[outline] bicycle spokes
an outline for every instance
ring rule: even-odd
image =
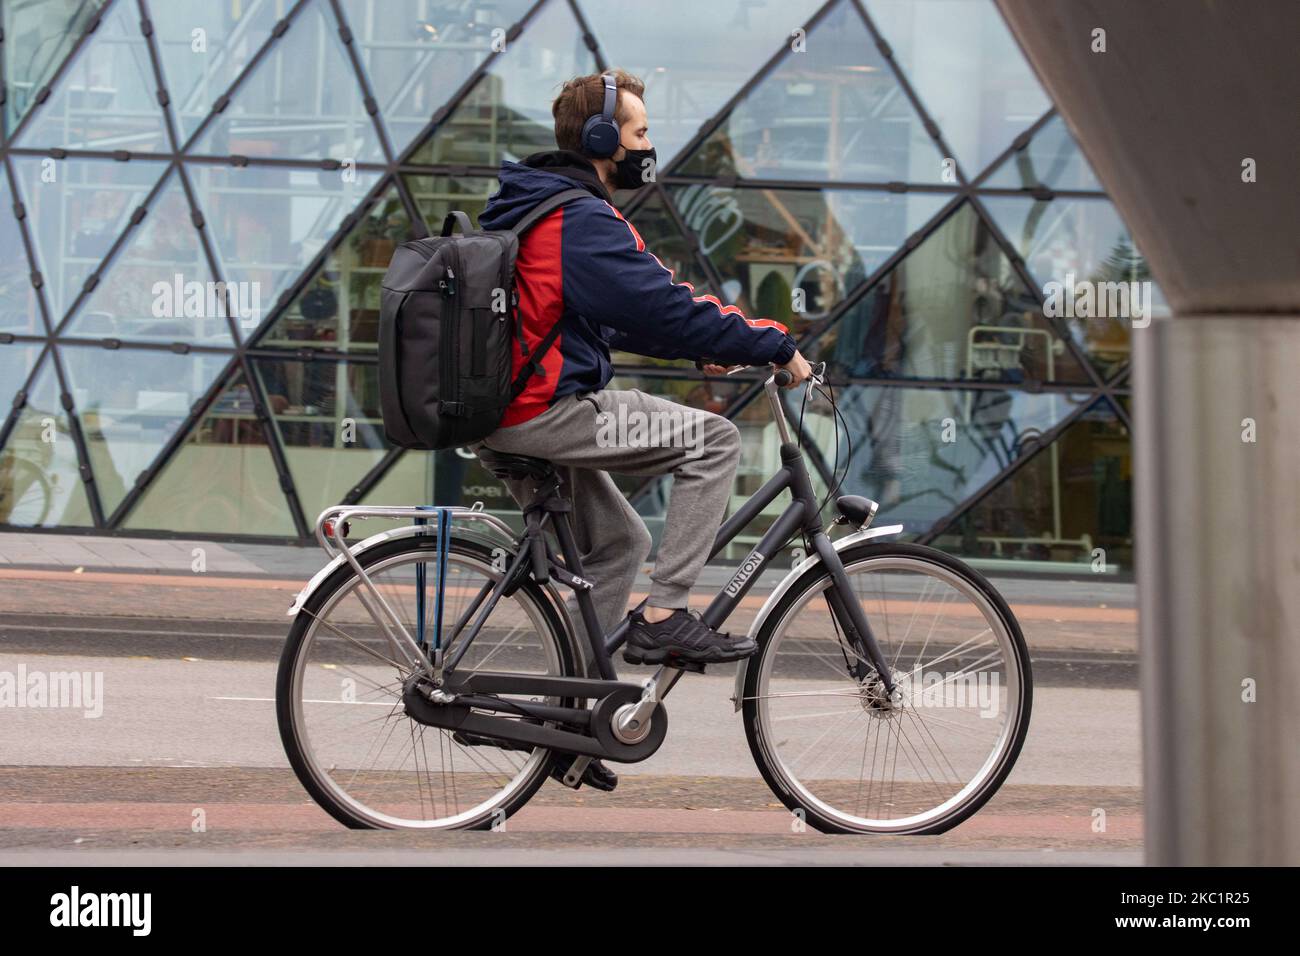
[[[399,625],[412,635],[422,635],[435,654],[444,623],[461,619],[485,587],[490,588],[500,576],[487,561],[431,546],[367,567],[368,584],[353,577],[313,614],[294,662],[293,706],[296,736],[315,781],[352,817],[377,826],[470,826],[537,780],[550,756],[546,751],[429,726],[409,718],[402,695],[413,674],[406,661],[395,658],[387,630],[375,621],[377,597]],[[457,670],[464,675],[486,669],[521,674],[562,674],[562,653],[542,608],[522,593],[500,601]]]
[[[1020,669],[1008,628],[989,601],[960,576],[919,560],[881,558],[849,568],[854,599],[872,623],[876,639],[892,673],[892,691],[841,630],[826,598],[829,579],[810,591],[785,615],[762,659],[756,697],[766,746],[779,773],[805,797],[846,828],[906,830],[938,821],[980,786],[1005,752],[1005,744],[1018,716]]]

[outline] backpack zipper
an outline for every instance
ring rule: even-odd
[[[460,312],[456,296],[456,274],[450,263],[446,268],[446,275],[439,283],[439,288],[447,304],[446,314],[444,318],[444,339],[442,351],[442,390],[445,395],[453,396],[450,404],[459,405],[462,399],[460,379],[458,374],[459,336]],[[450,251],[451,261],[458,266],[459,262],[453,246]]]

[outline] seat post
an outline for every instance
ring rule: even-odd
[[[560,490],[560,480],[558,474],[553,472],[543,479],[534,479],[534,483],[530,497],[523,510],[526,512],[531,510],[546,511],[552,510],[549,506],[553,500],[563,500]]]
[[[617,679],[606,644],[603,630],[599,622],[589,589],[577,588],[574,592],[587,636],[591,662],[595,665],[598,677],[609,680]],[[548,500],[547,507],[566,568],[571,574],[581,578],[585,577],[578,549],[569,520],[570,502],[557,494]]]

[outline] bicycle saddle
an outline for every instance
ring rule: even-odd
[[[497,478],[523,479],[528,478],[540,480],[550,477],[554,472],[554,466],[547,460],[530,456],[501,452],[482,446],[477,451],[478,458],[489,471]]]

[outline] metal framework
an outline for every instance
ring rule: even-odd
[[[239,372],[249,388],[261,433],[271,456],[299,541],[309,541],[312,521],[304,511],[254,358],[373,365],[376,355],[329,348],[287,349],[259,346],[260,339],[271,330],[378,200],[395,191],[416,236],[430,232],[404,176],[496,176],[496,167],[453,164],[420,164],[414,158],[505,53],[491,51],[400,152],[393,148],[340,0],[320,0],[320,12],[332,17],[384,157],[384,163],[357,162],[356,169],[379,174],[375,182],[251,333],[241,335],[228,307],[225,311],[233,346],[120,341],[61,334],[139,226],[152,203],[174,175],[182,187],[206,263],[215,282],[224,279],[191,177],[191,167],[220,166],[338,170],[339,162],[260,157],[195,155],[188,152],[223,112],[312,0],[296,0],[190,135],[181,141],[150,16],[150,0],[105,0],[12,132],[0,115],[0,150],[45,335],[0,333],[0,343],[40,345],[41,351],[0,425],[0,449],[7,442],[48,353],[70,429],[94,527],[120,534],[160,535],[157,531],[135,532],[121,525],[144,493]],[[105,513],[59,347],[63,344],[225,355],[228,361],[116,507]],[[669,194],[672,187],[699,184],[747,189],[875,191],[894,194],[927,193],[949,197],[940,210],[845,296],[799,343],[805,348],[830,332],[897,264],[967,204],[1010,264],[1019,281],[1043,303],[1042,294],[1024,262],[981,201],[980,196],[1029,196],[1037,200],[1107,198],[1101,191],[990,188],[981,185],[1056,114],[1051,108],[973,178],[956,162],[957,183],[852,182],[704,177],[680,172],[688,159],[791,51],[783,44],[697,131],[655,183],[636,194],[623,210],[631,217],[650,200],[657,198],[698,268],[716,290],[722,279]],[[169,165],[62,315],[55,315],[40,272],[31,225],[24,211],[12,156],[162,161]],[[110,10],[123,3],[135,6],[148,54],[169,147],[167,152],[26,148],[9,145],[39,111]],[[1088,379],[1086,383],[1029,382],[1019,385],[947,379],[851,379],[850,384],[908,388],[1086,393],[1089,397],[1042,435],[1035,449],[1023,453],[934,524],[919,540],[931,542],[1038,454],[1100,400],[1130,432],[1132,419],[1117,397],[1127,395],[1128,362],[1104,380],[1061,321],[1043,316]],[[807,33],[843,3],[849,5],[861,20],[915,114],[942,156],[955,156],[860,0],[828,0],[803,25]],[[536,0],[508,30],[506,51],[548,3],[567,6],[588,51],[600,70],[609,66],[577,0]],[[405,453],[391,448],[345,495],[340,505],[356,504],[379,483]],[[761,379],[756,376],[724,412],[731,418],[761,394]],[[658,367],[619,365],[616,373],[679,379],[688,376]],[[4,70],[5,37],[0,23],[0,77]],[[650,492],[654,478],[635,491],[634,500]]]

